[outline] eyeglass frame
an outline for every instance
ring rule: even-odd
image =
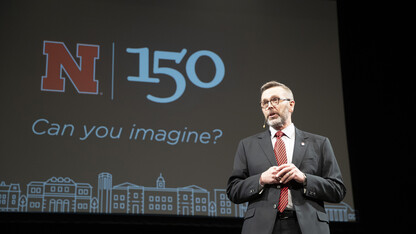
[[[262,109],[264,109],[268,108],[269,104],[269,102],[272,106],[276,106],[280,104],[281,102],[279,101],[290,101],[293,99],[285,98],[274,97],[272,98],[266,102],[267,101],[260,101],[260,103],[259,103]],[[263,105],[264,103],[264,107]]]

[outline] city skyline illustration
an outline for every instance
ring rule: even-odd
[[[62,213],[100,213],[109,214],[114,213],[137,214],[153,214],[195,216],[230,217],[243,218],[247,207],[247,203],[235,204],[228,199],[225,189],[214,189],[210,191],[197,185],[172,188],[166,186],[166,181],[161,172],[156,179],[155,187],[147,187],[126,182],[114,186],[112,173],[102,172],[98,175],[98,183],[95,194],[93,186],[88,183],[76,182],[68,177],[52,177],[44,181],[30,181],[26,186],[26,191],[22,190],[19,183],[12,183],[8,184],[4,181],[0,181],[0,212],[39,212]],[[355,211],[347,204],[342,202],[338,204],[325,204],[325,209],[329,216],[330,221],[341,222],[355,221]]]

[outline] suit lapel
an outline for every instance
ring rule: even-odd
[[[259,144],[263,151],[266,157],[271,164],[271,165],[276,166],[277,166],[277,164],[273,149],[269,130],[266,130],[265,132],[258,134]]]
[[[300,164],[301,163],[303,159],[308,145],[307,136],[305,136],[304,132],[296,128],[295,127],[295,132],[296,136],[295,139],[295,143],[293,155],[292,162],[295,166],[299,168]]]

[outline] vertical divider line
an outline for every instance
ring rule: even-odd
[[[111,91],[111,100],[114,100],[114,71],[115,73],[114,69],[114,65],[115,59],[114,60],[115,54],[115,42],[113,42],[112,45],[112,76]]]

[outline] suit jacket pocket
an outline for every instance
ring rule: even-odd
[[[255,208],[252,208],[247,210],[245,215],[244,218],[245,219],[247,219],[253,217],[255,212]]]
[[[317,216],[318,220],[322,222],[326,222],[329,223],[329,219],[327,214],[323,212],[317,211]]]

